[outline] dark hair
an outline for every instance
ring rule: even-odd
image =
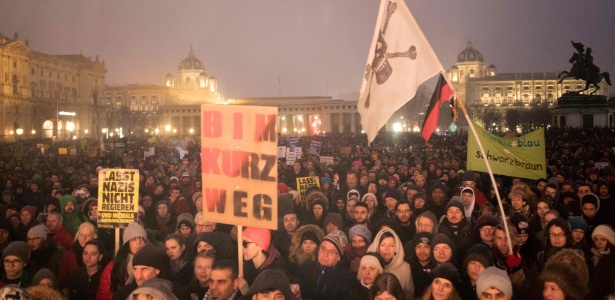
[[[369,209],[366,203],[361,201],[357,201],[355,205],[355,210],[357,206],[358,207],[363,207],[367,209],[369,212]]]
[[[220,259],[222,260],[215,261],[212,267],[212,271],[215,270],[230,270],[231,272],[231,279],[234,280],[238,278],[238,270],[237,263],[232,261],[228,259]]]
[[[165,244],[167,243],[165,242],[172,239],[177,241],[180,246],[184,246],[184,249],[179,259],[179,261],[186,261],[188,258],[188,252],[185,246],[186,246],[186,242],[184,236],[178,233],[172,233],[167,236],[164,240]]]
[[[107,255],[106,254],[106,250],[104,245],[101,240],[97,239],[93,239],[89,241],[84,245],[83,249],[85,249],[86,246],[91,245],[95,246],[98,249],[99,253],[103,255],[103,259],[97,263],[100,265],[104,265],[105,259]]]
[[[405,299],[405,296],[403,290],[399,281],[395,275],[388,273],[382,273],[376,277],[372,286],[369,290],[369,294],[368,298],[373,299],[377,296],[385,292],[387,292],[397,299]]]
[[[407,200],[403,199],[399,201],[398,201],[396,205],[395,206],[395,210],[397,210],[399,206],[404,204],[408,204],[409,208],[412,209],[412,205]]]
[[[128,277],[127,268],[128,259],[130,250],[129,243],[124,243],[119,249],[113,261],[113,267],[111,271],[111,284],[110,288],[113,292],[117,291],[120,287],[124,286]]]

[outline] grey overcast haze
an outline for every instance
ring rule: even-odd
[[[179,62],[186,57],[191,46],[197,58],[203,61],[208,74],[218,77],[220,91],[223,97],[331,96],[338,99],[347,94],[358,94],[377,17],[378,0],[215,0],[187,1],[151,0],[48,0],[0,0],[0,32],[11,38],[17,31],[21,40],[28,39],[31,50],[51,54],[79,54],[104,60],[107,68],[106,85],[117,85],[133,83],[162,85],[166,74],[176,72]],[[570,41],[581,42],[594,50],[594,61],[601,69],[615,75],[615,0],[558,1],[513,0],[406,0],[408,6],[445,68],[450,68],[469,40],[483,55],[487,64],[494,64],[500,73],[521,72],[554,72],[570,69],[568,61],[573,51]]]

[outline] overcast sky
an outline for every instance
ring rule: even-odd
[[[179,62],[186,57],[192,44],[196,57],[202,60],[209,75],[217,76],[223,97],[270,97],[281,96],[331,96],[337,99],[341,94],[358,93],[376,21],[379,0],[233,0],[170,1],[166,0],[90,0],[86,1],[64,0],[43,1],[33,0],[0,0],[0,32],[11,38],[16,30],[22,40],[28,39],[32,50],[53,54],[82,54],[105,60],[108,71],[106,81],[108,85],[135,83],[163,84],[165,74],[176,72]],[[569,40],[581,42],[594,49],[594,63],[615,76],[615,0],[551,1],[521,0],[423,0],[407,1],[408,5],[446,70],[454,64],[457,54],[465,48],[468,40],[482,53],[487,63],[496,65],[499,72],[553,72],[571,68],[568,60],[574,51]]]

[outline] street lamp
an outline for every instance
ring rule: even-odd
[[[171,125],[167,124],[168,125],[164,125],[166,126],[164,127],[166,132],[168,133],[171,129]]]
[[[16,128],[16,134],[18,135],[22,135],[23,133],[23,129],[22,128],[18,128],[17,130]]]

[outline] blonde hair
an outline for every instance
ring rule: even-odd
[[[80,224],[76,233],[73,241],[77,241],[78,240],[79,230],[80,232],[82,228],[87,228],[91,230],[93,237],[92,235],[92,239],[98,238],[97,237],[97,230],[95,226],[92,223],[88,222],[84,222]]]

